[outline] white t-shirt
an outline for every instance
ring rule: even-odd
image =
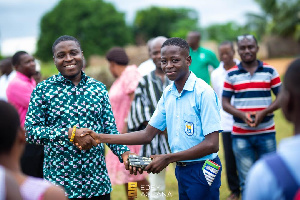
[[[2,75],[0,78],[0,100],[2,100],[7,101],[6,90],[8,85],[11,80],[13,80],[14,76],[15,78],[16,73],[17,72],[13,71],[7,76],[8,75]]]
[[[142,76],[142,77],[148,74],[152,71],[156,69],[156,67],[153,61],[151,60],[153,59],[149,59],[145,61],[139,65],[138,70]]]
[[[224,66],[224,62],[221,61],[218,68],[215,69],[211,74],[211,82],[212,86],[220,100],[221,104],[222,102],[222,96],[224,84],[225,79],[228,72],[225,70]],[[220,112],[221,114],[221,123],[223,131],[224,132],[231,132],[232,130],[234,120],[232,115],[224,111],[222,107]],[[237,65],[241,62],[239,60],[235,59],[234,60]],[[231,103],[232,103],[234,98],[231,98]]]

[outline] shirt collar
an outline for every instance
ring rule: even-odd
[[[257,72],[258,69],[262,69],[263,67],[263,62],[259,60],[257,60],[258,62],[258,66],[256,70]],[[243,71],[247,71],[243,68],[242,63],[241,61],[239,65],[238,64],[238,69]]]
[[[57,80],[61,82],[66,82],[64,83],[68,82],[72,82],[71,81],[67,79],[59,72],[59,74],[57,76]],[[87,80],[87,77],[83,71],[81,71],[81,79],[80,84],[81,82],[85,84]]]
[[[18,75],[18,78],[24,81],[28,82],[32,82],[35,80],[32,78],[30,78],[25,75],[22,73],[17,71],[16,74],[17,77]]]
[[[185,83],[184,87],[182,91],[186,90],[189,91],[193,91],[195,83],[197,78],[195,74],[194,73],[190,71],[190,74],[188,78]],[[172,84],[172,90],[177,91],[177,89],[174,81]]]

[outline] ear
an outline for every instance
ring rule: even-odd
[[[285,117],[288,121],[292,121],[292,118],[295,107],[293,97],[290,92],[286,91],[285,92],[281,91],[279,95],[280,95],[279,98],[282,110],[283,113]]]
[[[187,66],[190,66],[192,61],[192,60],[191,56],[189,56],[186,58]]]
[[[20,143],[25,144],[26,142],[26,137],[25,133],[26,135],[24,128],[22,127],[20,127],[18,131],[18,141],[20,141]]]

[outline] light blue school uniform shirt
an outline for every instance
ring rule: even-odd
[[[181,93],[179,94],[174,82],[166,87],[154,113],[149,123],[152,126],[162,131],[167,127],[168,137],[168,142],[171,149],[172,153],[180,152],[191,148],[199,144],[204,140],[206,135],[216,131],[221,132],[220,103],[216,94],[210,86],[204,81],[199,78],[198,79],[192,71],[187,80]],[[202,161],[208,159],[213,159],[217,156],[217,152],[203,157],[192,160],[186,160],[186,162],[197,161]]]

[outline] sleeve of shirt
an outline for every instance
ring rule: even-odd
[[[232,97],[234,93],[234,89],[233,84],[228,74],[225,79],[224,84],[222,96],[230,98]]]
[[[141,79],[141,81],[138,86],[135,92],[135,96],[133,101],[132,102],[130,112],[128,118],[128,128],[130,132],[138,130],[141,126],[143,122],[147,122],[149,121],[151,117],[150,110],[149,99],[147,95],[146,89],[144,84],[143,84],[145,80],[143,79]]]
[[[101,119],[103,122],[103,129],[105,134],[119,134],[119,132],[117,130],[114,117],[111,106],[108,96],[108,92],[105,90],[104,89],[103,94],[104,94],[102,100],[103,107],[102,116],[103,119]],[[122,155],[124,152],[129,151],[130,151],[128,147],[126,145],[108,144],[107,145],[118,158],[119,158],[120,162],[123,162]]]
[[[10,99],[17,104],[22,106],[23,107],[28,107],[29,104],[32,91],[32,89],[31,87],[27,87],[25,84],[17,82],[13,82],[13,83],[9,85],[6,91],[8,99],[10,100]]]
[[[280,198],[282,194],[282,190],[277,186],[275,178],[271,172],[264,162],[264,161],[261,160],[259,161],[253,165],[248,174],[245,185],[245,194],[244,196],[245,200],[253,200],[253,199],[257,200],[272,199],[282,199],[284,198]]]
[[[45,145],[46,145],[51,142],[51,143],[56,142],[69,142],[68,135],[68,128],[55,128],[55,129],[45,125],[46,117],[47,103],[44,101],[43,96],[43,92],[42,87],[44,87],[40,85],[41,87],[36,87],[32,93],[27,113],[25,121],[26,137],[26,141],[30,143]]]
[[[210,65],[214,67],[212,68],[216,68],[215,69],[219,66],[219,61],[215,54],[215,52],[214,54],[211,50],[209,54],[210,56]]]
[[[163,94],[160,99],[156,108],[156,109],[153,114],[149,122],[150,125],[159,130],[164,131],[166,127],[166,116],[165,103],[164,94]]]
[[[271,83],[271,88],[274,94],[277,96],[279,92],[281,86],[281,82],[280,77],[277,71],[274,69],[272,74]]]
[[[210,88],[203,91],[200,98],[200,103],[198,104],[200,112],[200,116],[202,124],[202,128],[204,136],[216,131],[221,132],[222,130],[221,126],[220,107],[220,103],[218,98],[215,92]]]

